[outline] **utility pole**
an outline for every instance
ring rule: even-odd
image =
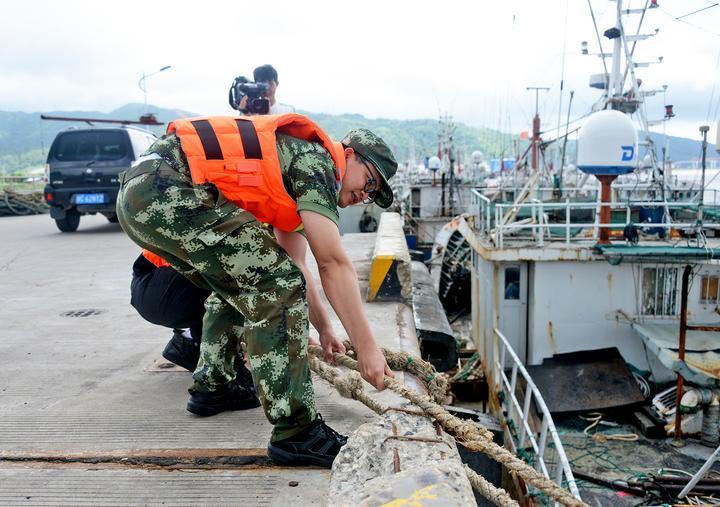
[[[699,205],[698,212],[698,220],[702,221],[703,217],[704,198],[705,186],[706,159],[707,145],[707,134],[709,130],[709,126],[701,126],[699,129],[702,134],[703,138],[702,147],[702,153],[701,166],[702,170],[701,175],[701,184]]]
[[[539,91],[549,91],[549,87],[526,87],[527,91],[533,90],[535,91],[536,99],[535,115],[533,119],[532,150],[532,168],[537,171],[538,167],[537,162],[538,156],[538,150],[540,139],[540,119],[538,111],[539,101]]]
[[[570,90],[570,97],[568,107],[565,135],[563,141],[560,166],[558,169],[558,191],[559,197],[562,197],[563,179],[563,173],[566,154],[567,140],[568,140],[571,108],[573,102],[574,94],[574,90]]]

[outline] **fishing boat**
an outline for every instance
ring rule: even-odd
[[[509,172],[452,188],[454,173],[452,162],[441,186],[422,181],[409,185],[409,214],[418,245],[433,234],[436,240],[430,254],[438,292],[448,311],[470,311],[470,338],[487,382],[489,410],[503,422],[505,442],[513,451],[578,497],[602,505],[631,505],[643,497],[652,504],[720,493],[710,476],[719,443],[720,317],[720,197],[707,183],[704,166],[692,176],[675,171],[653,142],[643,100],[656,91],[641,91],[633,45],[656,34],[642,34],[642,21],[658,3],[649,1],[644,8],[631,9],[621,0],[615,1],[615,25],[603,33],[613,46],[612,54],[599,53],[610,62],[607,73],[591,77],[590,84],[603,92],[579,129],[576,162],[565,163],[566,135],[551,141],[541,139],[537,113],[528,149]],[[508,477],[517,495],[542,504],[543,496],[515,477]],[[554,169],[545,151],[552,144],[559,148],[562,162]],[[667,106],[662,122],[674,117],[672,106]],[[436,235],[428,225],[435,221],[443,227]],[[706,150],[708,127],[701,128]],[[441,201],[441,208],[424,206]]]

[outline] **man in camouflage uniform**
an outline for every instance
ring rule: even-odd
[[[362,308],[356,274],[340,243],[337,208],[374,200],[383,208],[392,204],[392,193],[386,181],[395,174],[397,164],[386,143],[366,129],[356,129],[343,138],[347,170],[338,188],[333,160],[322,145],[277,133],[278,157],[286,192],[297,204],[307,239],[296,232],[271,231],[252,215],[226,199],[212,184],[194,184],[178,138],[173,133],[156,142],[122,179],[117,208],[120,223],[133,242],[162,256],[170,265],[198,285],[213,291],[206,301],[200,359],[190,393],[199,400],[216,400],[231,386],[235,376],[233,365],[238,335],[243,332],[255,382],[268,420],[274,425],[268,454],[277,462],[288,465],[311,464],[328,467],[346,440],[324,424],[315,409],[313,390],[307,358],[308,316],[317,330],[327,358],[345,349],[333,332],[311,276],[303,276],[307,241],[317,260],[325,292],[357,349],[362,377],[381,390],[384,374],[392,375],[374,340]]]

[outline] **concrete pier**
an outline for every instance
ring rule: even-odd
[[[213,505],[325,505],[328,500],[329,470],[276,468],[267,459],[265,451],[271,428],[260,409],[224,413],[208,418],[198,418],[185,410],[191,373],[167,367],[160,354],[172,331],[145,323],[129,305],[130,266],[140,252],[116,224],[110,224],[102,217],[83,217],[77,233],[60,233],[47,215],[0,219],[0,319],[0,505]],[[406,305],[394,302],[365,303],[365,309],[379,344],[397,349],[416,340],[411,313]],[[318,409],[333,428],[347,435],[375,415],[355,401],[344,399],[318,378],[315,382]],[[344,235],[343,242],[357,270],[364,295],[368,288],[369,267],[375,239],[373,234]],[[387,391],[379,398],[388,405],[398,401]],[[335,315],[330,312],[340,338],[346,336]]]

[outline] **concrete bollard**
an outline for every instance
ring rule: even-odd
[[[373,422],[362,425],[352,434],[333,464],[329,493],[329,506],[370,506],[381,505],[394,501],[407,501],[409,505],[424,506],[461,506],[476,505],[472,488],[466,476],[454,439],[445,433],[426,416],[412,414],[391,409]],[[407,404],[402,410],[417,411],[417,407]]]
[[[412,295],[412,284],[410,270],[410,257],[404,234],[402,217],[398,213],[384,212],[381,216],[376,238],[374,251],[372,256],[371,263],[367,301],[408,301]]]

